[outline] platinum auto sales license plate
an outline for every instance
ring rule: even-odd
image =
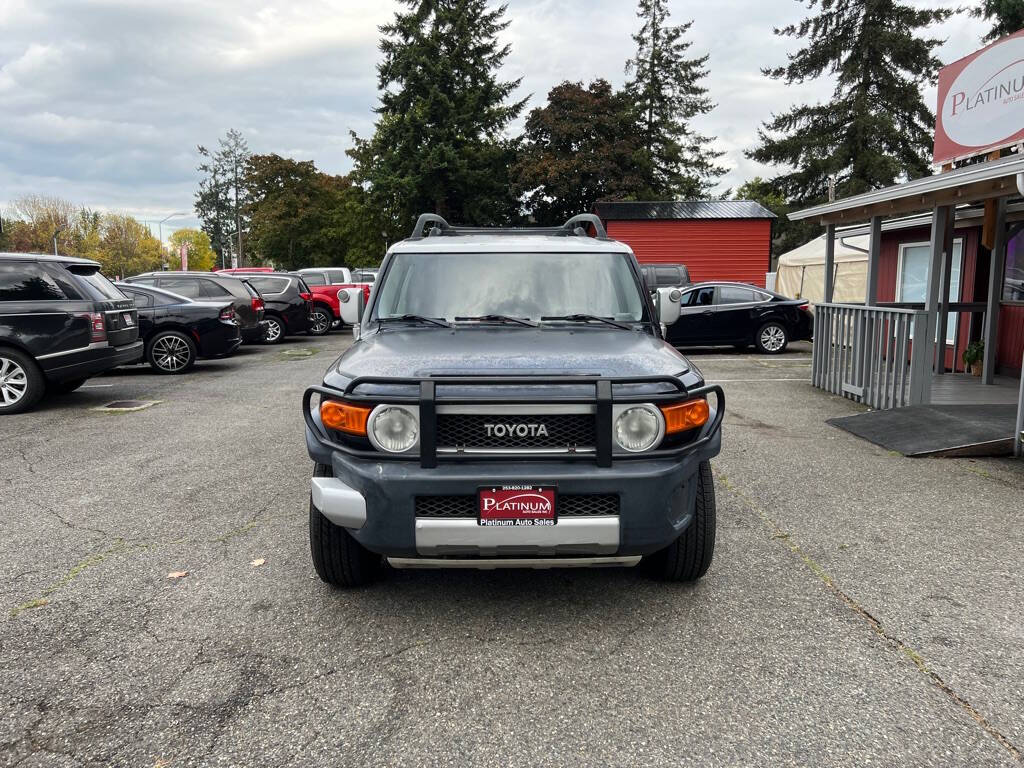
[[[552,486],[526,485],[497,485],[478,488],[478,523],[482,526],[517,527],[540,526],[552,526],[556,524],[556,488]]]

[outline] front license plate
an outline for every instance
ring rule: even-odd
[[[122,314],[123,321],[126,327],[134,327],[135,323],[130,313],[126,312]]]
[[[481,526],[517,527],[540,526],[552,526],[556,524],[556,490],[554,486],[527,485],[496,485],[478,488],[478,521]]]

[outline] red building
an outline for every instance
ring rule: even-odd
[[[641,263],[680,263],[686,265],[693,281],[726,280],[742,282],[765,287],[765,275],[771,268],[771,244],[774,215],[755,201],[669,201],[665,202],[598,202],[593,210],[601,219],[609,236],[630,246]]]

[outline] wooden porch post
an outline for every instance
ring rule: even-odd
[[[877,305],[877,293],[882,229],[881,231],[882,217],[876,215],[871,218],[870,227],[868,255],[867,280],[865,299],[866,306],[872,307]]]
[[[834,295],[834,277],[835,255],[835,223],[828,223],[826,226],[825,260],[824,291],[824,299],[825,303],[832,303]]]
[[[943,375],[945,371],[945,359],[947,344],[945,336],[948,325],[950,295],[954,245],[955,205],[947,208],[947,220],[942,240],[943,244],[943,255],[940,285],[939,310],[937,329],[937,350],[935,370],[935,375]],[[955,372],[955,359],[953,368]]]
[[[948,206],[936,206],[933,210],[931,228],[930,255],[927,274],[925,310],[927,316],[924,338],[920,338],[915,332],[913,347],[915,351],[921,348],[930,369],[935,370],[935,342],[938,324],[939,299],[946,224],[950,210]],[[925,391],[930,392],[930,383]],[[930,401],[930,393],[926,400]]]
[[[994,383],[998,337],[998,326],[1000,299],[1002,292],[1002,283],[1007,245],[1006,211],[1007,197],[1000,197],[997,202],[995,239],[991,254],[987,304],[983,333],[984,349],[982,383],[989,385]]]

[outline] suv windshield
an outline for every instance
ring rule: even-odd
[[[501,315],[538,321],[542,318],[587,314],[622,321],[644,320],[644,304],[626,254],[605,252],[577,253],[395,253],[381,288],[374,319],[397,318],[412,315],[453,320],[457,317]]]

